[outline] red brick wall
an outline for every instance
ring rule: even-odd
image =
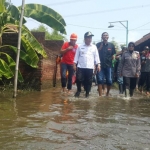
[[[36,69],[32,68],[23,62],[21,60],[19,66],[20,70],[22,73],[25,80],[25,84],[29,84],[31,87],[37,89],[35,90],[39,90],[52,87],[54,70],[56,55],[59,55],[59,52],[63,43],[63,41],[57,41],[45,40],[45,33],[43,32],[33,32],[33,34],[36,38],[43,46],[46,52],[48,57],[43,59],[40,55],[40,60],[38,66],[40,66]],[[11,34],[10,33],[8,34],[3,34],[3,45],[10,45],[17,46],[18,36],[19,35],[15,33]],[[13,57],[15,61],[16,58],[16,54],[14,54],[11,50],[7,50],[9,54],[10,53]],[[57,80],[61,79],[60,78],[60,69],[58,65],[57,76]],[[21,49],[23,49],[22,47]]]

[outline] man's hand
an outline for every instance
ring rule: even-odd
[[[101,69],[100,64],[98,64],[97,69],[97,70],[99,73]]]
[[[74,64],[73,67],[74,71],[78,70],[77,69],[76,64]]]
[[[136,73],[135,76],[137,78],[140,76]]]
[[[73,48],[73,46],[70,46],[66,49],[68,50],[72,50]]]
[[[115,59],[119,59],[119,55],[118,57],[116,54]]]
[[[103,41],[98,49],[99,50],[101,50],[103,47]]]
[[[113,55],[112,58],[113,61],[115,59],[115,55]]]

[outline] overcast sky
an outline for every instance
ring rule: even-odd
[[[85,32],[90,31],[94,34],[93,41],[97,42],[101,40],[101,36],[102,32],[108,32],[110,36],[109,40],[111,41],[113,37],[115,39],[114,40],[121,44],[126,42],[126,30],[121,24],[117,23],[113,24],[115,28],[108,29],[109,24],[108,22],[128,20],[129,24],[129,41],[135,41],[137,40],[146,34],[149,33],[150,27],[150,0],[57,0],[53,1],[49,0],[26,0],[25,3],[36,3],[45,5],[53,9],[62,15],[65,20],[67,25],[66,28],[67,33],[67,37],[68,39],[71,33],[76,33],[78,36],[78,43],[82,43],[83,41],[83,37]],[[40,23],[35,21],[31,19],[28,19],[26,24],[29,29],[35,28],[39,26]],[[17,6],[20,6],[22,2],[21,0],[11,0],[12,3]]]

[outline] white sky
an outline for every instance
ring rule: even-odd
[[[149,33],[150,27],[150,0],[94,0],[57,0],[53,1],[49,0],[27,0],[24,2],[29,3],[36,3],[45,5],[53,9],[62,15],[65,20],[67,25],[66,28],[67,34],[67,38],[69,38],[70,34],[74,32],[78,35],[78,43],[82,43],[83,41],[83,37],[85,32],[90,31],[94,34],[93,41],[97,42],[101,40],[101,36],[102,32],[108,32],[110,36],[110,41],[114,36],[114,40],[118,42],[119,44],[126,43],[126,30],[121,24],[117,23],[113,24],[115,27],[110,29],[108,28],[109,24],[108,22],[127,20],[128,20],[129,24],[129,40],[127,41],[135,41],[137,40],[146,34]],[[29,29],[36,28],[40,23],[35,21],[31,19],[28,19],[26,24]],[[22,2],[21,0],[11,0],[12,3],[17,6],[20,6]],[[79,15],[74,15],[77,14]],[[131,30],[134,29],[136,30]]]

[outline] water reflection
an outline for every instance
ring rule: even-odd
[[[39,92],[34,92],[22,95],[15,100],[9,99],[9,95],[1,96],[0,101],[0,147],[7,150],[14,149],[22,149],[20,150],[34,149],[47,150],[52,149],[69,150],[76,149],[87,150],[92,149],[99,150],[123,150],[127,149],[134,150],[150,150],[150,102],[149,98],[145,98],[138,94],[131,100],[125,100],[121,97],[117,95],[117,91],[113,90],[111,98],[103,97],[101,98],[97,97],[96,87],[94,87],[90,98],[86,100],[81,94],[81,98],[77,99],[60,93],[60,89],[55,89]]]

